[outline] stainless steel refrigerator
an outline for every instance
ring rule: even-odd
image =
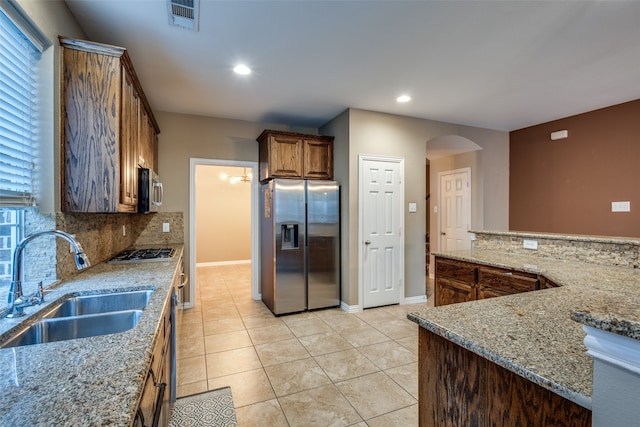
[[[260,253],[261,265],[261,287],[262,299],[272,312],[277,315],[321,308],[337,306],[340,304],[340,235],[339,212],[339,185],[334,181],[283,179],[274,179],[263,184],[261,188],[261,249]]]

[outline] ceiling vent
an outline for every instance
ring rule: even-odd
[[[176,26],[194,31],[199,31],[199,6],[200,0],[167,0],[169,19],[169,25]]]

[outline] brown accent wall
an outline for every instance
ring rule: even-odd
[[[625,103],[510,132],[510,162],[509,229],[516,231],[530,231],[596,235],[640,237],[640,99]],[[612,201],[630,201],[632,212],[611,212]],[[550,140],[551,132],[567,129],[569,138],[555,141]]]

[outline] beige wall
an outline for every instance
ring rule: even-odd
[[[255,140],[265,128],[299,132],[316,133],[317,129],[303,129],[271,124],[155,111],[154,114],[161,130],[159,137],[159,174],[164,184],[165,198],[161,211],[184,213],[185,266],[190,266],[190,209],[189,205],[190,165],[190,158],[228,160],[258,162],[258,144]]]
[[[482,151],[458,155],[458,159],[443,159],[431,168],[431,195],[436,194],[434,188],[438,172],[452,164],[454,168],[471,166],[476,188],[473,201],[472,224],[483,229],[485,217],[492,217],[491,225],[495,229],[508,229],[508,133],[356,109],[350,109],[319,129],[323,133],[330,134],[329,130],[338,130],[340,139],[347,139],[349,147],[339,154],[348,156],[349,165],[336,166],[336,175],[343,186],[342,227],[343,250],[342,259],[348,269],[343,266],[342,289],[343,301],[350,305],[358,305],[358,281],[359,277],[358,250],[358,156],[363,154],[405,158],[405,297],[425,295],[425,244],[426,194],[424,168],[429,139],[444,135],[458,135],[467,138],[482,147]],[[407,203],[417,203],[417,213],[408,214]],[[431,235],[436,233],[437,223],[432,216]],[[486,200],[491,200],[491,206],[487,206]]]
[[[225,173],[227,177],[242,176],[245,170],[241,167],[235,167],[204,165],[196,165],[196,191],[196,263],[207,263],[244,260],[251,260],[251,183],[238,182],[233,184],[229,179],[222,179],[220,175]]]

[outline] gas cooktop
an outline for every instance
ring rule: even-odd
[[[175,255],[175,249],[171,248],[146,248],[148,249],[125,250],[119,253],[107,262],[113,264],[119,263],[142,262],[146,262],[167,261]]]

